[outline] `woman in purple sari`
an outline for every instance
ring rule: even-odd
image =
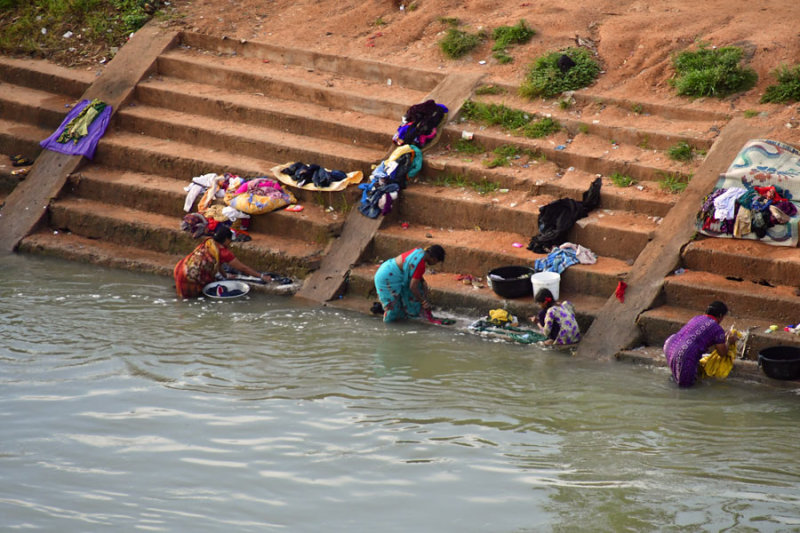
[[[669,337],[666,341],[663,348],[674,380],[680,387],[690,387],[696,382],[699,361],[703,354],[715,348],[721,357],[726,357],[728,348],[726,333],[719,324],[728,311],[727,307],[722,301],[714,301],[708,307],[704,315],[695,316],[675,334]]]

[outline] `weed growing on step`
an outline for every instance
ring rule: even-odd
[[[667,150],[667,154],[672,160],[684,162],[692,161],[695,157],[696,150],[685,141],[681,141]]]
[[[587,124],[583,123],[581,123],[578,127],[579,132],[585,134],[587,134],[589,131],[589,127]]]
[[[758,76],[753,69],[744,67],[740,64],[743,54],[742,49],[737,47],[724,47],[716,49],[708,49],[705,45],[701,45],[697,51],[684,51],[674,56],[673,63],[677,76],[669,82],[676,87],[678,94],[695,97],[708,96],[723,97],[738,92],[747,90],[755,86]]]
[[[767,88],[761,99],[761,103],[782,103],[792,101],[800,101],[800,64],[790,68],[782,66],[772,73],[777,78],[778,82],[776,85],[772,85]]]
[[[677,173],[672,174],[664,172],[659,172],[660,177],[659,184],[661,189],[672,194],[677,194],[683,191],[687,186],[691,176],[683,176]]]
[[[588,50],[581,48],[569,48],[562,52],[552,52],[535,60],[519,90],[521,95],[528,98],[543,97],[553,97],[565,91],[579,89],[589,86],[597,77],[600,71],[600,66],[592,57]],[[559,58],[563,55],[567,56],[576,64],[564,72],[558,66]]]
[[[40,58],[47,58],[68,66],[95,64],[103,59],[110,60],[118,48],[122,46],[130,34],[138,30],[160,9],[163,2],[156,0],[145,2],[138,0],[89,0],[65,2],[58,2],[51,0],[0,0],[0,53],[23,54]]]
[[[474,49],[486,39],[486,34],[482,31],[475,34],[454,28],[450,28],[443,39],[439,41],[439,45],[442,51],[448,58],[457,59],[462,57]]]
[[[532,150],[523,148],[513,145],[501,145],[493,150],[495,157],[489,161],[484,161],[484,165],[488,168],[494,168],[502,166],[510,166],[511,162],[511,159],[518,159],[524,155],[532,159],[541,161],[545,161],[546,159],[544,155]]]
[[[491,95],[504,94],[507,92],[505,88],[495,85],[485,85],[478,87],[475,91],[475,95]]]
[[[468,100],[462,107],[462,117],[488,125],[497,125],[512,132],[530,138],[539,138],[547,136],[560,130],[562,125],[548,116],[538,120],[534,120],[535,116],[527,112],[496,104],[488,104]]]
[[[759,111],[747,109],[749,110],[745,110],[743,114],[745,118],[752,118],[758,115],[760,113],[758,112]]]
[[[644,150],[648,150],[651,148],[649,142],[649,136],[645,134],[646,135],[643,135],[641,140],[638,145],[638,147]]]
[[[460,22],[458,18],[450,17],[439,17],[438,21],[442,24],[443,24],[450,27],[456,27],[460,25]]]
[[[560,123],[548,117],[546,117],[540,120],[531,122],[522,128],[522,132],[525,137],[532,138],[543,138],[560,131],[561,127]]]
[[[499,184],[484,178],[477,182],[468,181],[466,177],[462,175],[444,174],[436,177],[432,182],[433,185],[451,188],[469,188],[482,195],[493,192],[499,189]]]
[[[374,26],[379,26],[377,27],[384,26],[387,24],[383,19],[383,18],[379,16],[373,23]]]
[[[627,175],[619,173],[614,173],[608,177],[615,186],[623,188],[631,186],[637,183],[635,179]]]
[[[643,108],[642,104],[638,103],[634,103],[632,107],[632,111],[633,113],[638,115],[642,114]]]
[[[478,143],[471,140],[460,138],[456,142],[452,148],[457,152],[467,154],[474,154],[483,153],[487,150],[483,146]]]
[[[496,41],[492,48],[494,57],[502,64],[511,62],[513,59],[507,52],[507,48],[512,45],[526,43],[536,34],[535,30],[531,29],[524,20],[520,20],[518,24],[514,26],[501,26],[493,29],[492,38]]]

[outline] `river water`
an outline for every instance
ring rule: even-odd
[[[457,329],[412,323],[386,326],[377,318],[300,304],[292,299],[258,293],[232,301],[176,301],[168,278],[16,254],[0,260],[0,529],[55,531],[320,532],[727,531],[800,531],[800,400],[795,393],[754,384],[706,383],[689,390],[677,390],[664,369],[582,360],[528,346],[488,341]]]

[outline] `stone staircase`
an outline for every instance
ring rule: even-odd
[[[251,176],[268,175],[274,166],[296,160],[369,175],[372,165],[386,156],[400,117],[409,106],[424,100],[444,78],[445,74],[184,32],[177,45],[159,56],[150,75],[137,85],[133,99],[118,109],[95,157],[71,177],[60,197],[51,203],[47,225],[22,240],[18,250],[168,275],[176,261],[197,243],[179,229],[186,186],[193,176],[214,172]],[[553,100],[530,101],[517,97],[515,87],[492,80],[485,82],[506,89],[502,94],[475,96],[474,101],[499,104],[560,121],[563,130],[541,140],[515,136],[501,129],[452,117],[435,148],[426,153],[424,171],[408,187],[349,276],[348,290],[339,304],[365,310],[375,298],[372,277],[380,261],[412,247],[438,243],[447,249],[447,260],[427,276],[440,307],[477,316],[501,306],[523,317],[536,312],[531,296],[505,301],[484,285],[487,272],[498,266],[529,264],[541,256],[525,249],[538,227],[538,208],[560,197],[579,198],[597,176],[603,177],[601,205],[573,227],[568,240],[588,247],[599,256],[596,265],[573,265],[562,274],[561,294],[576,304],[583,329],[587,329],[681,196],[664,190],[666,179],[689,179],[702,162],[675,163],[664,152],[682,140],[700,150],[708,150],[729,118],[717,112],[609,99],[588,90],[575,93],[567,106]],[[698,239],[686,245],[681,258],[684,274],[667,277],[659,304],[639,318],[645,342],[655,347],[713,299],[727,300],[738,328],[754,327],[753,350],[768,343],[795,343],[796,337],[784,333],[762,334],[769,323],[796,323],[800,314],[800,300],[785,280],[796,279],[800,266],[796,249],[775,248],[748,241]],[[35,157],[39,142],[58,126],[68,104],[76,103],[95,73],[62,69],[41,62],[0,60],[0,152],[5,166],[0,167],[0,193],[4,199],[16,183],[6,156],[17,153]],[[250,242],[234,244],[237,257],[263,271],[279,271],[301,279],[316,268],[342,231],[347,210],[355,205],[361,192],[353,187],[340,194],[292,190],[306,209],[299,213],[280,211],[253,217]],[[522,154],[507,166],[486,167],[495,147],[513,146]],[[467,154],[456,150],[463,131],[473,132],[473,142],[485,148],[481,154]],[[637,180],[632,187],[618,187],[608,178],[616,172]],[[484,278],[482,289],[457,279],[459,273]]]

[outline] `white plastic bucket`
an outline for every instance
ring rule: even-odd
[[[533,289],[534,298],[540,289],[548,289],[552,293],[554,300],[559,300],[560,274],[553,272],[540,272],[532,275],[531,280]]]

